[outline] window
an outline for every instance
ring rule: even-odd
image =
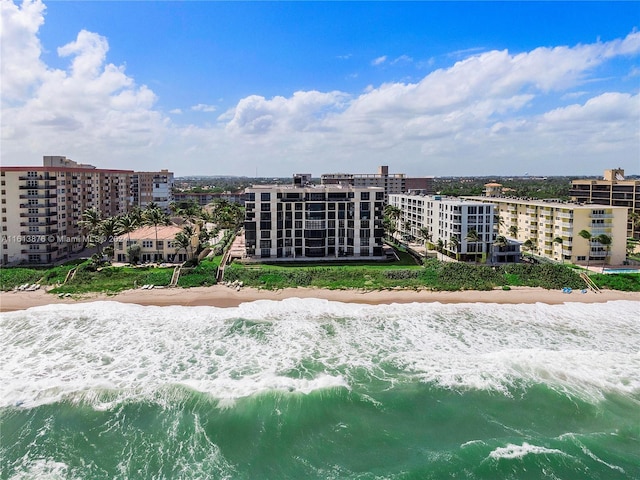
[[[261,193],[261,201],[265,202],[269,202],[271,199],[271,194],[268,192],[265,192]]]
[[[142,243],[142,247],[145,248],[152,248],[153,246],[153,241],[151,240],[143,240]]]
[[[160,249],[164,249],[164,241],[160,240],[158,240],[157,243],[157,249],[162,250]]]
[[[368,192],[361,192],[360,197],[361,200],[369,200],[370,198],[370,193]]]

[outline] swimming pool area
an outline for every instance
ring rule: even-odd
[[[603,273],[606,274],[640,274],[640,269],[624,268],[611,268],[613,269],[606,268]]]

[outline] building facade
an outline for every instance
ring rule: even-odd
[[[480,258],[491,260],[492,245],[496,237],[494,226],[495,213],[493,204],[447,197],[406,194],[391,194],[389,198],[389,204],[399,209],[401,213],[396,224],[396,229],[399,234],[406,239],[424,239],[426,230],[429,243],[442,249],[444,254],[462,260],[476,260]],[[472,231],[476,233],[477,237],[470,238]]]
[[[182,263],[192,256],[196,250],[198,245],[198,239],[196,234],[191,239],[191,247],[186,251],[178,247],[175,242],[175,238],[178,233],[184,230],[180,227],[171,225],[169,226],[158,226],[157,229],[153,226],[140,227],[127,235],[122,235],[114,240],[114,259],[119,262],[130,262],[129,249],[132,245],[140,245],[140,252],[138,261],[143,263],[152,262]]]
[[[523,199],[504,197],[465,197],[471,200],[495,204],[498,217],[498,234],[523,242],[530,240],[538,255],[561,262],[584,264],[590,261],[604,261],[608,257],[609,264],[623,264],[626,258],[626,237],[627,209],[623,207],[596,205],[586,205],[564,202]],[[602,234],[609,236],[612,242],[608,249],[595,240],[587,241],[578,234],[583,230],[589,232],[594,238]]]
[[[132,206],[131,183],[134,170],[99,169],[91,165],[79,164],[62,156],[44,156],[42,166],[0,166],[1,237],[0,248],[0,264],[7,265],[22,263],[35,264],[50,264],[59,262],[82,250],[87,243],[86,232],[79,225],[84,211],[93,208],[98,210],[103,218],[126,213]]]
[[[627,236],[630,238],[640,238],[640,229],[634,226],[632,219],[631,213],[635,213],[640,215],[640,180],[625,179],[624,169],[611,169],[605,171],[603,179],[577,179],[572,181],[570,193],[572,201],[583,203],[589,203],[612,206],[626,207],[629,214],[627,228]]]
[[[423,193],[428,194],[433,194],[434,190],[434,186],[433,177],[422,177],[420,178],[408,177],[404,174],[389,174],[388,166],[379,166],[377,174],[351,174],[341,173],[325,174],[321,175],[321,185],[330,185],[345,184],[357,187],[378,187],[383,188],[387,199],[389,195],[403,193],[409,190],[419,190]]]
[[[329,185],[313,186],[300,182],[292,185],[264,186],[254,186],[245,190],[245,240],[247,257],[251,259],[313,260],[339,258],[351,259],[365,257],[382,258],[384,189],[375,187],[356,187],[349,185]]]
[[[158,172],[133,172],[131,176],[131,190],[132,204],[144,208],[153,203],[164,210],[168,211],[169,205],[173,200],[173,193],[174,177],[173,173],[165,169]]]

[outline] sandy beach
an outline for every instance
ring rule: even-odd
[[[259,300],[282,300],[288,298],[317,298],[340,302],[370,304],[381,304],[427,302],[452,303],[488,303],[509,304],[532,303],[561,304],[567,302],[593,303],[620,300],[640,301],[640,293],[604,290],[600,293],[574,291],[568,294],[560,291],[526,287],[515,287],[510,290],[440,292],[403,290],[368,291],[348,290],[328,290],[312,288],[290,288],[274,291],[243,287],[239,290],[221,285],[205,287],[142,290],[142,289],[124,291],[115,295],[93,294],[63,298],[48,293],[43,289],[31,292],[0,292],[0,313],[51,304],[71,304],[96,301],[112,301],[144,305],[167,306],[171,305],[198,306],[234,307],[244,303]]]

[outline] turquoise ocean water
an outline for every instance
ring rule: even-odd
[[[224,309],[205,307],[146,307],[109,302],[50,306],[2,314],[0,342],[0,458],[2,479],[636,479],[640,478],[640,301],[558,305],[422,304],[366,306],[309,299],[292,299],[278,302],[260,301]]]

